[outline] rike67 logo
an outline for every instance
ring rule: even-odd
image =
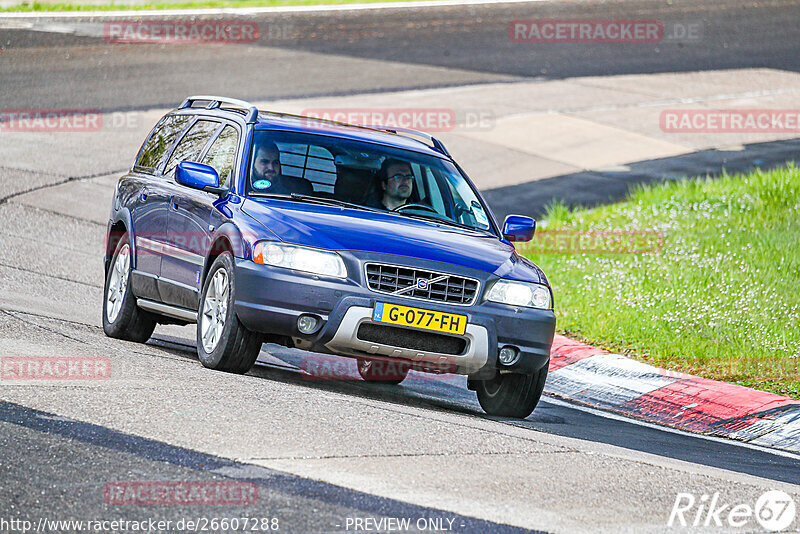
[[[796,505],[794,499],[788,494],[779,490],[770,490],[761,495],[752,506],[750,503],[727,503],[717,491],[712,495],[704,494],[698,498],[691,493],[678,493],[667,523],[668,527],[699,527],[752,528],[759,526],[769,532],[781,532],[793,526],[796,518]]]

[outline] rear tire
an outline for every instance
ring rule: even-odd
[[[359,373],[364,380],[370,382],[377,382],[394,385],[400,384],[407,376],[410,369],[408,365],[397,362],[378,360],[371,360],[359,358],[357,364]]]
[[[256,361],[262,345],[261,337],[250,331],[239,321],[234,309],[234,297],[236,289],[233,257],[229,252],[225,252],[216,258],[205,281],[199,304],[197,327],[197,350],[200,361],[207,368],[233,373],[242,374],[250,370]]]
[[[105,278],[102,314],[103,329],[106,335],[113,338],[142,343],[146,342],[151,336],[157,323],[150,314],[138,308],[135,295],[132,294],[130,277],[131,267],[131,248],[129,242],[129,234],[125,233],[118,242],[107,273]]]
[[[544,387],[549,367],[546,365],[534,374],[527,375],[523,374],[502,374],[498,372],[493,379],[476,381],[476,391],[479,403],[487,414],[497,416],[520,418],[524,419],[533,412],[539,401]]]

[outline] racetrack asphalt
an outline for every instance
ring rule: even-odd
[[[3,73],[3,107],[22,108],[35,106],[99,108],[104,111],[171,107],[185,97],[189,86],[194,94],[232,94],[255,101],[501,81],[676,72],[746,68],[772,68],[797,72],[800,67],[800,2],[792,0],[758,3],[744,0],[722,1],[687,0],[674,5],[652,0],[627,0],[604,2],[547,2],[371,11],[276,14],[247,17],[261,27],[258,43],[218,46],[108,44],[103,37],[103,20],[49,21],[45,18],[33,26],[41,32],[23,28],[31,21],[0,20],[0,69]],[[508,25],[515,20],[588,19],[659,20],[669,28],[695,23],[700,29],[695,39],[632,44],[610,43],[516,43],[509,40]],[[74,32],[97,35],[89,38]]]
[[[111,380],[92,383],[0,385],[1,479],[15,482],[0,487],[0,516],[98,519],[111,516],[176,518],[199,513],[179,507],[110,507],[101,500],[104,483],[117,480],[258,480],[262,500],[253,508],[202,509],[202,515],[278,515],[289,532],[343,531],[346,516],[448,515],[476,532],[518,528],[558,532],[663,532],[677,493],[709,494],[719,491],[727,502],[754,502],[766,489],[781,489],[800,499],[798,457],[648,426],[546,397],[525,422],[485,417],[462,380],[420,377],[395,388],[352,380],[309,381],[294,368],[312,355],[266,346],[263,364],[244,377],[209,372],[195,359],[192,328],[159,327],[152,342],[141,346],[105,338],[99,326],[102,272],[100,252],[114,177],[129,165],[132,154],[114,147],[113,133],[98,156],[74,137],[55,150],[56,136],[39,145],[6,140],[0,154],[15,154],[0,163],[0,355],[109,357],[114,369]],[[232,94],[254,100],[362,93],[495,82],[506,84],[577,76],[766,67],[798,72],[798,2],[685,2],[670,8],[657,1],[493,5],[438,9],[257,17],[261,26],[287,32],[253,46],[109,45],[101,38],[70,34],[75,28],[0,29],[1,108],[96,108],[108,111],[172,107],[189,93]],[[514,18],[594,18],[701,20],[704,42],[630,46],[614,45],[532,47],[508,42],[507,23]],[[19,166],[20,145],[31,154],[28,166]]]

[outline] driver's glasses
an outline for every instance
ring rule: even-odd
[[[398,182],[405,181],[409,181],[409,182],[413,180],[414,176],[413,174],[403,174],[399,173],[390,177],[390,178],[395,180]]]

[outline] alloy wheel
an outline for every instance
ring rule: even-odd
[[[222,268],[215,272],[208,288],[203,305],[201,321],[201,335],[204,351],[210,354],[216,347],[223,333],[227,316],[229,285],[229,278],[226,270]]]
[[[130,248],[127,243],[120,249],[110,275],[107,293],[106,312],[109,323],[114,323],[118,316],[126,293],[128,279],[130,272]]]

